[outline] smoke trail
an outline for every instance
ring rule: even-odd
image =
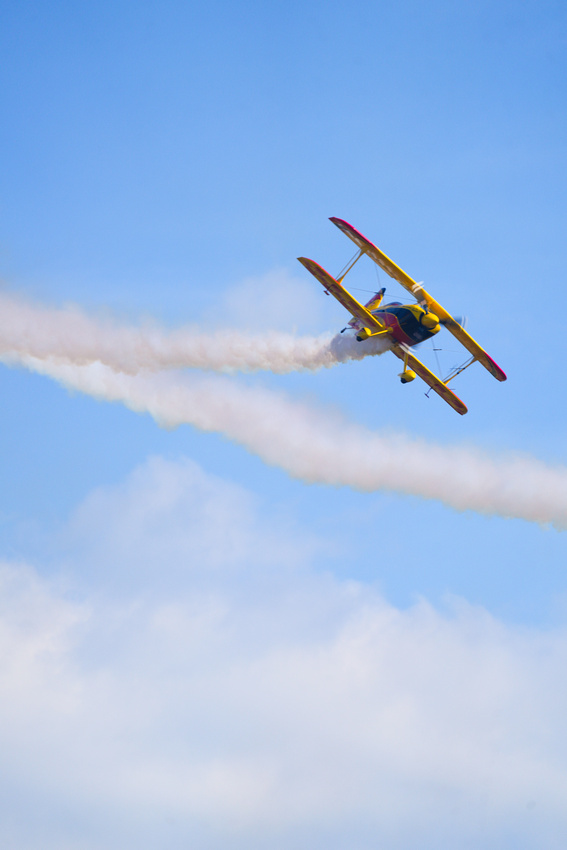
[[[346,421],[338,415],[293,402],[284,396],[265,389],[249,388],[220,377],[164,375],[129,376],[117,373],[99,364],[84,367],[70,366],[26,357],[12,358],[8,361],[50,376],[67,387],[107,401],[119,401],[138,412],[148,412],[164,427],[173,427],[186,423],[205,431],[218,432],[244,446],[267,462],[306,482],[349,486],[362,491],[390,490],[438,500],[457,510],[467,510],[552,524],[559,529],[567,527],[567,469],[550,467],[531,457],[492,458],[480,450],[457,447],[445,447],[401,436],[381,435]]]
[[[276,332],[254,335],[233,330],[215,331],[207,333],[186,327],[169,332],[150,324],[139,327],[122,327],[109,320],[94,320],[72,305],[63,309],[46,308],[3,294],[0,298],[0,356],[14,353],[81,365],[100,362],[118,371],[134,375],[144,369],[157,370],[168,368],[195,368],[225,372],[267,370],[281,374],[298,370],[315,370],[351,360],[381,353],[389,347],[389,341],[380,338],[359,343],[349,334],[334,336],[302,337]]]

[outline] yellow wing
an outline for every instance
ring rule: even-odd
[[[329,219],[344,233],[365,253],[373,259],[387,274],[397,281],[421,303],[425,303],[430,311],[439,317],[440,323],[446,327],[473,356],[479,362],[499,381],[506,381],[506,375],[503,371],[484,350],[444,308],[423,288],[421,284],[416,282],[400,268],[378,248],[344,220],[333,217]]]
[[[404,366],[410,368],[457,412],[462,415],[466,414],[468,410],[466,406],[449,388],[445,383],[433,373],[407,349],[403,347],[398,343],[394,343],[391,350],[400,360],[404,361]]]
[[[361,321],[366,328],[370,329],[372,334],[376,334],[389,333],[386,327],[348,292],[345,288],[318,264],[314,261],[303,257],[297,258],[306,269],[315,276],[328,292],[332,294],[353,316]]]

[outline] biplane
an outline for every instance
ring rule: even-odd
[[[475,362],[480,362],[498,381],[505,381],[507,376],[485,351],[467,332],[461,323],[450,315],[424,288],[421,283],[417,283],[356,229],[342,219],[331,217],[331,221],[354,242],[358,249],[357,253],[336,280],[315,261],[302,257],[298,258],[303,265],[352,315],[347,327],[352,328],[359,342],[374,337],[382,336],[390,342],[389,349],[403,362],[403,369],[399,376],[404,385],[418,376],[459,414],[467,414],[467,407],[448,386],[450,381]],[[382,305],[385,289],[381,289],[363,306],[342,286],[342,281],[358,260],[365,254],[415,298],[416,304],[403,304],[396,302]],[[432,337],[439,332],[443,325],[467,350],[471,356],[466,363],[452,370],[449,376],[443,380],[427,368],[411,351],[412,347]]]

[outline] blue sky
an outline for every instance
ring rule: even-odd
[[[1,367],[0,541],[5,766],[0,779],[6,790],[0,833],[9,847],[333,847],[563,847],[567,832],[563,673],[567,595],[564,532],[534,522],[464,511],[417,496],[306,484],[218,432],[160,428],[151,417],[71,391],[30,370]],[[556,2],[194,3],[24,3],[2,3],[0,269],[3,293],[51,308],[74,303],[97,320],[129,325],[151,321],[172,329],[188,323],[206,334],[225,328],[316,334],[343,328],[346,314],[295,261],[308,255],[336,274],[352,254],[350,242],[326,220],[333,215],[349,220],[454,313],[468,315],[468,328],[510,376],[499,385],[477,364],[454,384],[470,411],[461,418],[419,384],[399,385],[397,362],[389,354],[312,373],[236,375],[236,385],[273,392],[381,434],[401,434],[437,445],[479,448],[496,458],[530,456],[555,467],[566,465],[562,311],[565,267],[565,5]],[[384,284],[393,296],[400,290],[365,259],[348,279],[356,296]],[[460,357],[446,338],[445,369]],[[432,352],[424,345],[419,354],[433,368]]]

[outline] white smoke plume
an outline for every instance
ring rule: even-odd
[[[190,368],[228,372],[266,370],[280,374],[301,370],[315,370],[381,353],[389,347],[390,342],[382,337],[358,343],[351,334],[296,337],[291,334],[272,332],[255,335],[234,330],[217,330],[206,332],[189,327],[168,331],[150,323],[140,326],[122,326],[109,319],[93,319],[73,305],[60,309],[41,306],[7,294],[0,294],[0,356],[12,353],[79,365],[100,362],[115,370],[134,375],[143,370]]]
[[[441,501],[452,508],[552,524],[559,529],[567,527],[567,469],[551,467],[529,456],[496,459],[484,452],[470,448],[441,446],[398,435],[382,435],[346,421],[336,414],[292,401],[283,395],[264,389],[246,387],[225,378],[168,374],[131,376],[116,373],[100,364],[79,367],[28,357],[12,357],[6,361],[49,376],[65,386],[103,400],[121,402],[136,412],[147,412],[161,425],[172,428],[186,423],[205,431],[217,432],[238,443],[271,464],[306,482],[349,487],[364,491],[390,490]]]

